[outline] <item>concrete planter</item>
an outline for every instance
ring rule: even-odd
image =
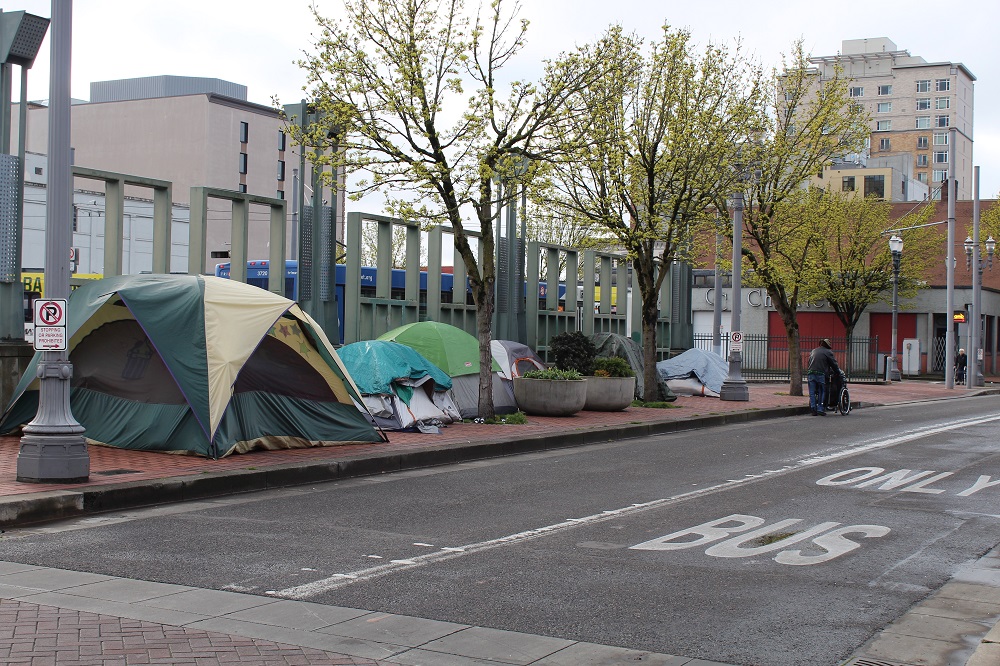
[[[622,411],[633,402],[636,382],[636,377],[586,377],[586,383],[587,389],[584,409],[588,411]]]
[[[567,380],[531,379],[516,377],[513,380],[515,399],[520,410],[530,415],[545,416],[569,416],[582,410],[587,398],[587,380]]]

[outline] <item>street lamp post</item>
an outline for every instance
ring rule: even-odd
[[[52,0],[51,62],[48,137],[48,199],[46,219],[45,299],[65,299],[70,295],[68,249],[72,242],[73,182],[71,160],[70,74],[72,33],[72,0]],[[70,382],[73,372],[68,351],[43,351],[37,372],[39,383],[39,404],[35,418],[24,427],[17,462],[17,480],[27,482],[85,482],[89,479],[90,463],[83,427],[73,418],[70,402]]]
[[[740,191],[733,194],[734,206],[733,253],[732,276],[732,297],[730,330],[735,333],[741,331],[741,283],[742,237],[744,202],[744,193]],[[722,384],[719,396],[721,400],[732,401],[749,401],[749,390],[746,381],[742,378],[741,371],[742,359],[741,345],[731,345],[729,357],[729,374]]]
[[[899,235],[894,235],[890,238],[889,243],[893,266],[892,288],[892,320],[891,353],[888,365],[889,381],[901,381],[901,377],[897,362],[898,336],[898,287],[901,258],[903,246],[903,240]]]
[[[967,365],[966,386],[971,389],[983,385],[983,378],[980,354],[981,342],[980,337],[982,313],[981,295],[984,264],[980,251],[979,221],[979,167],[975,166],[974,174],[973,237],[967,237],[964,244],[967,260],[967,270],[972,271],[972,304],[969,323],[969,353],[973,355],[975,374]],[[985,242],[987,257],[985,264],[991,271],[996,242],[991,235]]]
[[[722,357],[722,342],[721,338],[722,320],[722,294],[721,292],[722,280],[721,270],[719,265],[719,261],[721,257],[719,250],[722,243],[722,235],[720,227],[722,220],[716,219],[716,249],[714,265],[714,272],[713,295],[714,300],[713,309],[713,335],[712,339],[713,349],[713,353]]]

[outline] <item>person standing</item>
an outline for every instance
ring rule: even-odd
[[[827,376],[833,372],[839,372],[839,367],[831,348],[831,341],[825,337],[820,343],[810,354],[807,372],[811,415],[816,416],[826,416],[825,405]]]
[[[955,361],[956,375],[956,383],[965,383],[966,379],[967,361],[967,357],[965,349],[960,349]]]

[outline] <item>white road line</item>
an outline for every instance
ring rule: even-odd
[[[874,440],[835,451],[815,453],[788,464],[777,470],[770,470],[679,494],[671,497],[640,503],[579,518],[570,518],[558,523],[459,547],[450,547],[404,560],[392,560],[388,563],[343,574],[336,574],[327,578],[277,591],[267,591],[266,594],[291,599],[305,599],[352,584],[504,546],[535,539],[582,526],[606,521],[685,501],[761,480],[780,476],[841,459],[950,431],[1000,420],[1000,415],[964,419],[911,430],[891,437]]]

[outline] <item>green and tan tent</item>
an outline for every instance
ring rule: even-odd
[[[72,293],[68,309],[69,358],[72,363],[71,408],[88,441],[122,448],[192,453],[215,458],[256,449],[292,448],[383,440],[360,410],[361,395],[320,326],[292,301],[253,286],[210,276],[168,275],[136,275],[87,282]],[[41,355],[37,353],[17,388],[0,424],[0,432],[11,432],[32,420],[37,410],[39,384],[35,371]]]

